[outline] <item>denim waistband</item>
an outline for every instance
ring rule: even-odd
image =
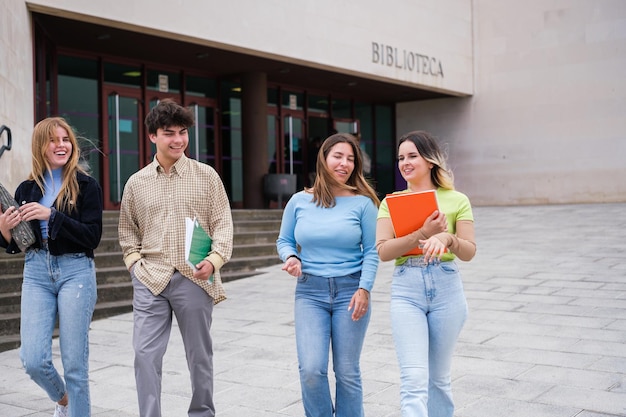
[[[409,257],[402,265],[408,266],[421,267],[425,267],[429,265],[433,265],[440,264],[442,261],[438,259],[439,258],[436,258],[427,263],[424,259],[423,255],[418,257]],[[447,261],[443,261],[444,262],[449,262]]]
[[[41,250],[48,251],[49,253],[48,239],[43,239],[42,242],[41,246]]]

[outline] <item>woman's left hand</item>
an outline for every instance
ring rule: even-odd
[[[348,307],[348,311],[353,310],[352,317],[353,321],[357,321],[364,316],[367,312],[369,308],[369,297],[370,295],[368,291],[360,287],[354,294]]]

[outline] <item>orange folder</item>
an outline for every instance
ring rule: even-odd
[[[422,227],[425,221],[434,211],[439,210],[437,197],[435,189],[421,192],[410,192],[394,194],[387,194],[386,199],[391,219],[396,237],[401,237],[411,233]],[[421,255],[422,251],[419,247],[415,247],[403,256],[416,255]]]

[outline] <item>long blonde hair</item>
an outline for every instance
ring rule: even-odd
[[[316,165],[316,177],[313,186],[307,190],[313,193],[313,200],[318,206],[322,206],[327,208],[335,206],[335,198],[333,192],[333,188],[348,190],[357,194],[369,197],[378,208],[380,201],[375,191],[363,176],[362,167],[363,166],[361,152],[356,139],[354,136],[346,133],[338,133],[330,136],[323,142],[318,153]],[[339,182],[334,178],[327,165],[326,159],[331,149],[338,143],[348,143],[352,148],[354,155],[354,169],[351,175],[348,179],[345,184]]]
[[[44,184],[44,173],[53,171],[46,157],[46,152],[50,143],[50,139],[55,137],[55,128],[60,127],[66,130],[72,146],[72,151],[67,163],[62,167],[62,182],[61,189],[55,202],[55,208],[60,211],[65,211],[70,212],[76,209],[76,203],[79,193],[79,187],[77,177],[78,172],[86,174],[85,170],[79,165],[80,157],[80,150],[75,133],[70,125],[61,117],[50,117],[40,121],[35,125],[32,137],[32,170],[29,176],[29,180],[34,180],[37,184],[43,193],[45,189]]]

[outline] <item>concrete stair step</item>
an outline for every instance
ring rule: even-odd
[[[234,226],[234,233],[242,232],[263,231],[275,231],[278,235],[278,231],[280,228],[280,219],[276,220],[272,219],[268,219],[266,220],[255,220],[247,221],[249,220],[235,222],[233,226]]]
[[[255,210],[237,209],[231,211],[233,220],[233,222],[236,222],[244,220],[255,220],[268,219],[281,220],[283,211],[281,210]]]
[[[23,271],[24,258],[24,254],[17,254],[13,255],[8,255],[0,257],[0,271],[2,271],[2,278],[6,275],[20,274],[21,275]]]
[[[16,292],[0,293],[0,314],[11,313],[19,313],[20,309],[21,297],[21,292],[15,291]]]
[[[0,280],[0,294],[4,294],[16,292],[20,292],[23,278],[21,271],[19,274],[3,274]]]
[[[275,245],[282,216],[282,210],[233,210],[234,232],[234,244],[232,260],[222,268],[222,281],[227,282],[258,274],[260,269],[273,265],[280,264]],[[103,218],[103,236],[100,244],[96,251],[96,276],[98,287],[98,301],[94,315],[94,319],[115,315],[132,311],[132,285],[129,274],[123,263],[121,249],[118,242],[118,229],[119,213],[115,211],[105,211]],[[0,351],[19,347],[19,316],[24,254],[10,255],[0,252]]]
[[[281,262],[277,256],[273,258],[269,258],[265,256],[251,256],[249,257],[240,257],[232,260],[222,268],[222,274],[225,275],[234,272],[255,272],[259,268],[280,264]]]
[[[0,314],[0,336],[8,335],[12,335],[19,334],[20,322],[20,312],[11,312],[9,313],[4,313]]]
[[[97,303],[100,304],[109,302],[120,301],[127,301],[128,303],[132,303],[133,291],[133,287],[130,277],[127,282],[110,283],[98,285],[98,294]]]
[[[10,335],[0,335],[0,352],[14,349],[19,348],[20,344],[20,334],[12,334]]]
[[[99,245],[95,252],[96,258],[100,252],[121,252],[121,249],[117,235],[117,234],[114,236],[103,236]]]
[[[263,230],[259,231],[244,231],[238,232],[234,234],[234,247],[241,245],[256,243],[260,244],[269,243],[273,244],[275,247],[276,240],[278,237],[278,230]]]

